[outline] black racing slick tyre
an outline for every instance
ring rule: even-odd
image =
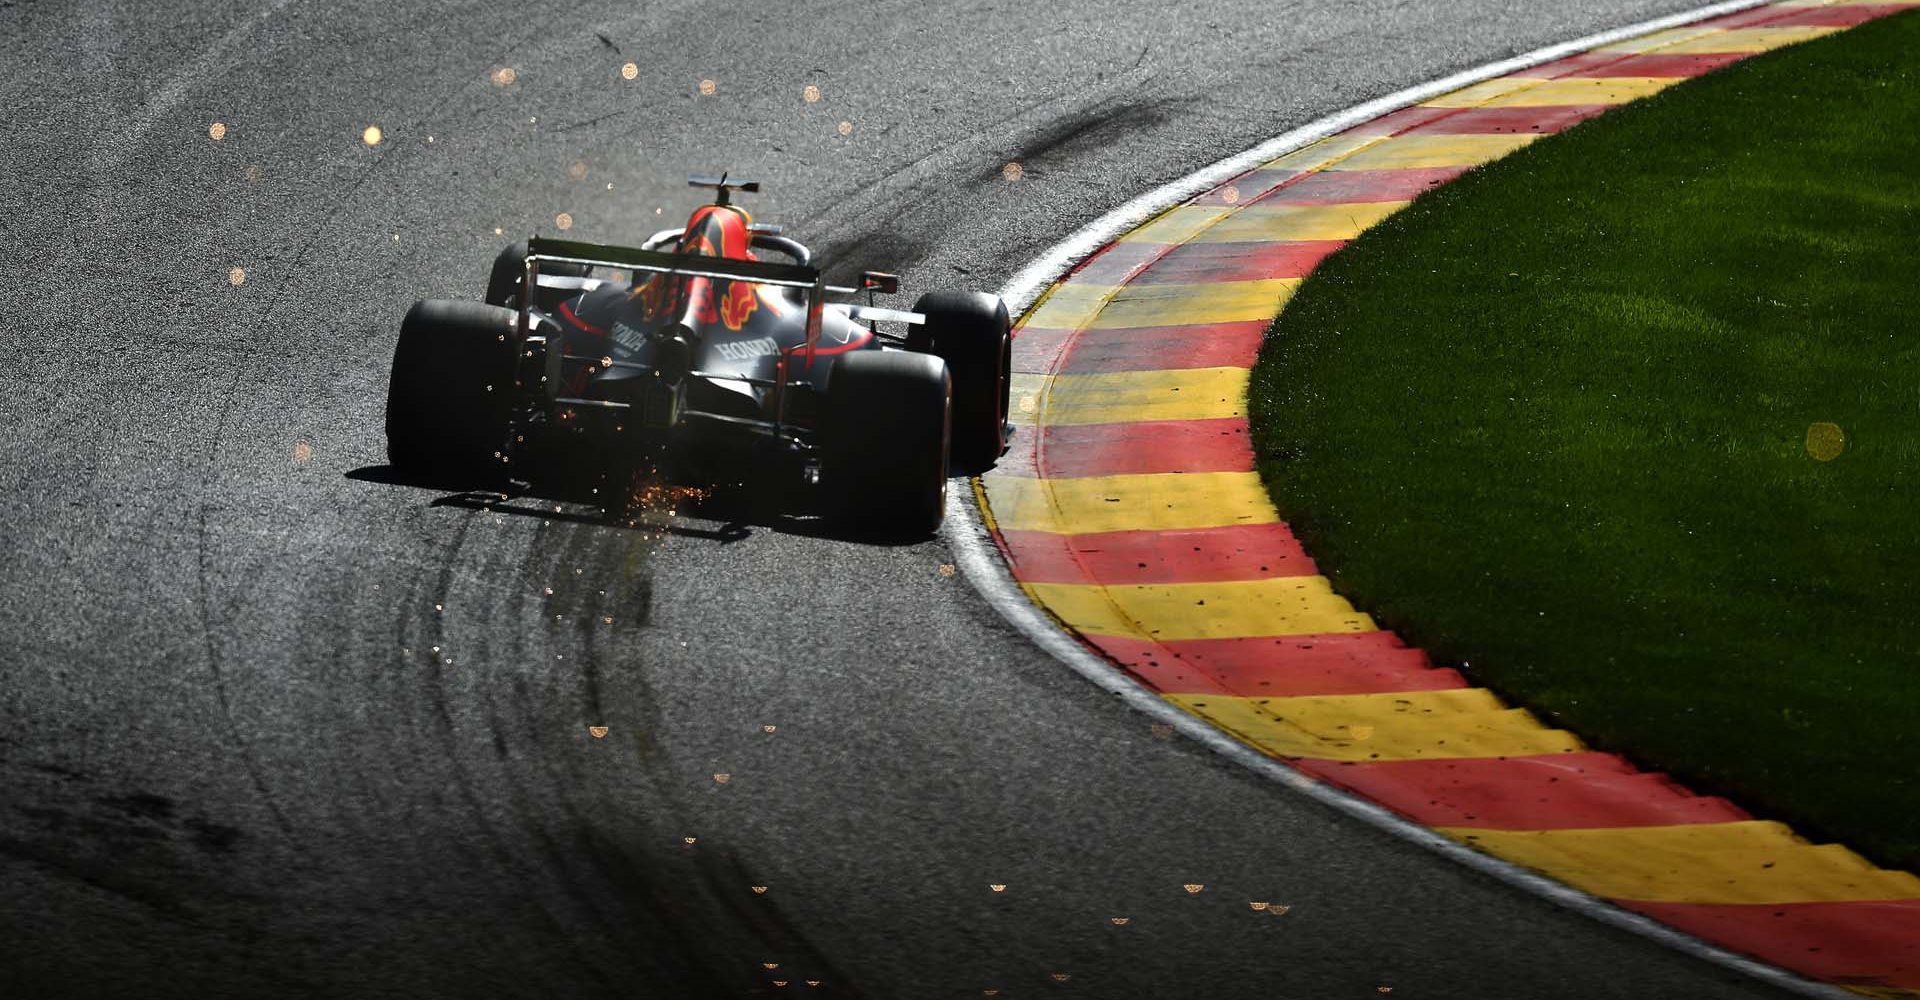
[[[415,474],[429,474],[475,485],[500,478],[505,468],[502,456],[513,397],[515,311],[473,302],[430,300],[415,303],[403,321],[392,367],[386,417],[389,461],[396,469]]]
[[[491,268],[484,301],[489,305],[518,308],[520,287],[524,278],[525,259],[529,246],[523,239],[503,248],[496,257]],[[587,278],[592,268],[583,265],[552,263],[544,266],[544,274]]]
[[[927,322],[911,332],[908,348],[936,355],[946,361],[953,383],[952,459],[955,473],[976,474],[994,465],[1006,447],[1007,414],[1010,393],[1011,341],[1008,309],[998,297],[983,293],[937,291],[921,296],[912,310],[925,316]]]
[[[892,536],[925,537],[938,529],[944,513],[952,411],[952,384],[944,361],[932,355],[893,351],[861,351],[842,356],[831,372],[823,424],[824,476],[841,506],[840,514],[854,523]]]

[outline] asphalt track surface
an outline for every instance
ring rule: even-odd
[[[769,185],[754,207],[843,267],[893,266],[911,287],[996,287],[1029,258],[1127,197],[1317,116],[1467,66],[1676,9],[1676,3],[1470,2],[694,4],[88,3],[0,0],[0,246],[9,264],[0,455],[0,996],[820,996],[1301,997],[1713,997],[1762,995],[1760,987],[1525,896],[1257,779],[1130,711],[1034,649],[976,596],[939,540],[897,547],[823,535],[802,521],[681,518],[665,537],[598,524],[588,508],[517,502],[490,514],[383,474],[382,403],[398,319],[415,297],[477,297],[502,227],[613,240],[678,223],[695,201],[684,174],[726,168]]]

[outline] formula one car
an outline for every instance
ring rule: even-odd
[[[636,249],[536,238],[508,247],[495,259],[484,302],[418,301],[404,319],[393,363],[386,418],[390,462],[400,470],[448,479],[534,481],[558,465],[598,464],[612,482],[643,464],[664,463],[676,481],[708,479],[742,468],[773,474],[840,514],[891,531],[930,533],[941,523],[948,475],[979,471],[995,462],[1006,444],[1010,370],[1010,317],[999,298],[979,293],[929,292],[908,311],[877,308],[873,294],[897,292],[897,277],[866,271],[857,288],[828,286],[804,245],[754,221],[730,196],[759,186],[722,177],[689,180],[716,193],[714,201],[695,210],[684,228],[656,232]],[[882,333],[880,323],[903,326],[903,333]],[[865,303],[827,299],[864,294]]]

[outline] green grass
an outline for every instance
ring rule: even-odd
[[[1381,622],[1556,725],[1819,837],[1840,838],[1883,864],[1920,868],[1920,14],[1902,15],[1736,65],[1584,124],[1436,190],[1323,263],[1276,322],[1253,376],[1252,415],[1261,468],[1280,508],[1342,593]],[[1845,429],[1847,451],[1823,464],[1806,451],[1808,426],[1822,420]]]

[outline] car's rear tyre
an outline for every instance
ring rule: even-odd
[[[527,240],[517,241],[502,249],[492,264],[484,300],[488,305],[518,308],[520,288],[524,278],[525,258],[528,251]],[[563,276],[587,277],[592,269],[585,265],[550,263],[543,266],[544,274]]]
[[[925,315],[926,323],[910,332],[909,349],[934,354],[946,361],[953,383],[952,461],[956,473],[975,474],[993,466],[1007,446],[1006,430],[1011,376],[1011,337],[1009,312],[999,297],[975,292],[935,291],[922,296],[912,310]]]
[[[431,300],[415,303],[403,321],[393,363],[386,414],[389,460],[394,467],[410,473],[448,477],[475,483],[498,479],[504,472],[503,450],[511,410],[515,311],[474,302]]]
[[[860,351],[842,356],[832,369],[822,433],[825,456],[823,479],[840,505],[840,514],[857,524],[883,534],[922,537],[937,531],[944,513],[952,416],[952,384],[945,362],[933,355],[892,351]]]

